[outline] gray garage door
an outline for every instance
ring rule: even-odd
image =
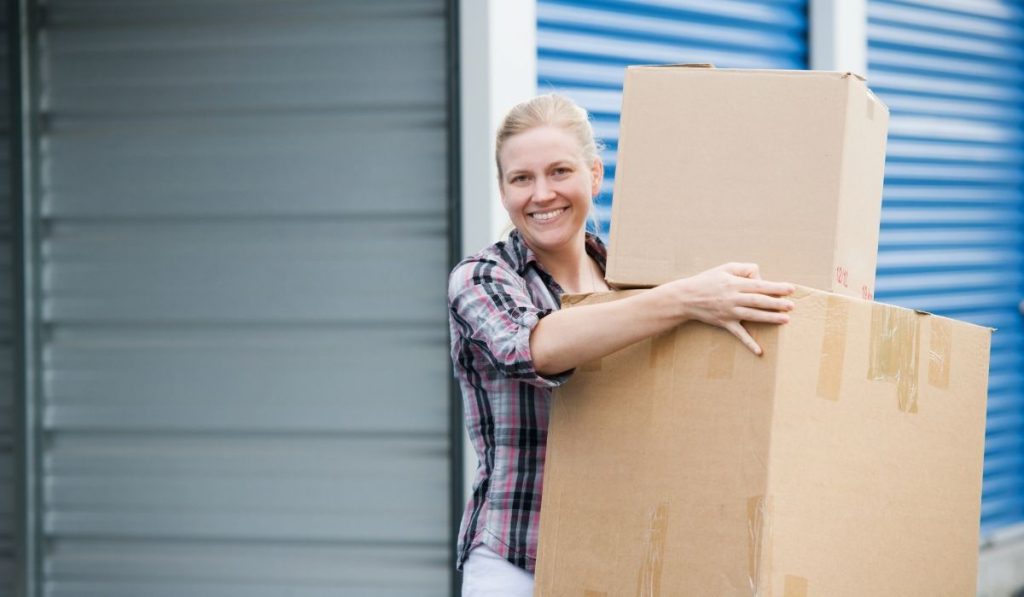
[[[450,427],[445,288],[449,251],[448,4],[441,0],[141,0],[51,0],[40,14],[34,46],[39,85],[38,185],[35,190],[40,281],[38,335],[41,386],[33,398],[41,415],[41,577],[45,594],[55,597],[336,596],[448,595],[450,591]]]

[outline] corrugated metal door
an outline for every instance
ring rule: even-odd
[[[451,560],[449,390],[445,290],[449,254],[447,4],[441,0],[308,0],[144,2],[49,0],[38,33],[41,182],[37,197],[42,263],[41,318],[43,474],[43,591],[51,597],[358,596],[449,595]]]
[[[690,0],[538,0],[538,88],[541,93],[555,91],[570,96],[591,112],[597,134],[607,146],[604,155],[606,177],[597,212],[603,234],[607,234],[615,169],[622,82],[625,67],[632,64],[689,63],[711,63],[724,68],[807,68],[807,0],[736,0],[722,1]]]
[[[1024,520],[1024,326],[1017,306],[1024,295],[1024,144],[1024,10],[1019,1],[870,0],[869,5],[869,84],[892,109],[879,256],[878,300],[900,304],[998,328],[993,338],[982,518],[983,533]]]

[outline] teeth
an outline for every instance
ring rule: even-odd
[[[548,220],[553,218],[565,211],[565,208],[561,208],[546,212],[539,212],[532,214],[532,217],[539,220]]]

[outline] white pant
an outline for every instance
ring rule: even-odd
[[[534,576],[525,570],[514,565],[483,544],[472,549],[463,567],[462,597],[532,597],[534,592]]]

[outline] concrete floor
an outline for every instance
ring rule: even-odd
[[[982,545],[979,555],[978,597],[1024,597],[1024,525],[1005,532],[1002,532]]]

